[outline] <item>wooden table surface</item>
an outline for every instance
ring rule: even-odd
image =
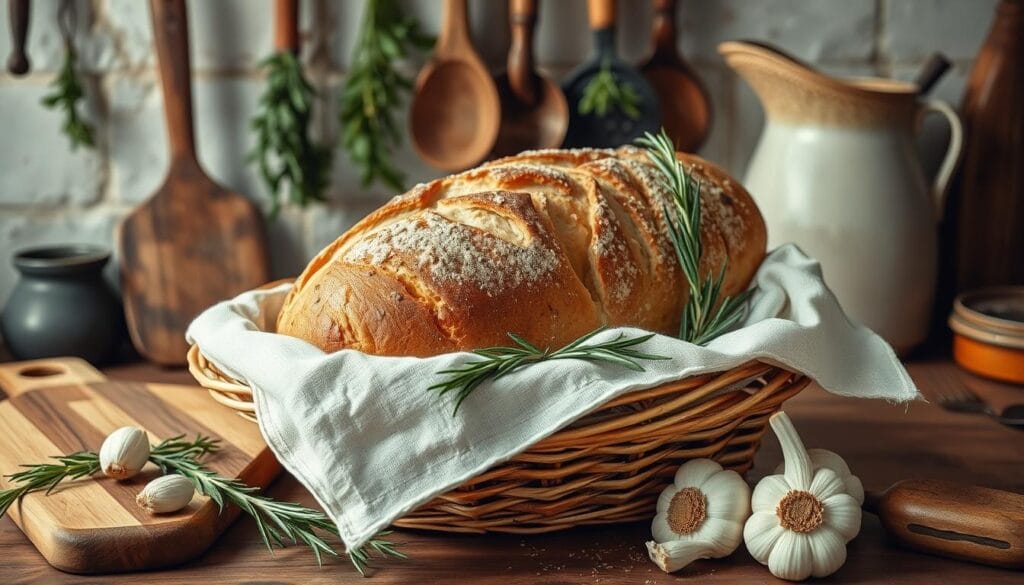
[[[299,546],[270,554],[261,544],[252,520],[240,519],[201,559],[175,569],[131,575],[81,577],[65,574],[50,567],[6,516],[0,522],[0,583],[201,583],[205,585],[247,583],[437,583],[450,582],[520,584],[531,583],[650,584],[683,582],[687,577],[698,577],[701,583],[782,583],[750,558],[743,548],[725,560],[699,561],[675,575],[665,575],[647,559],[643,542],[649,538],[649,525],[642,523],[600,528],[582,528],[554,534],[527,537],[499,535],[459,536],[399,531],[394,535],[412,559],[383,564],[370,581],[363,581],[344,558],[330,559],[319,569],[308,551]],[[941,478],[1024,492],[1024,431],[1008,429],[982,417],[947,413],[926,402],[895,406],[882,401],[843,399],[811,387],[785,405],[808,446],[828,448],[842,454],[868,489],[879,490],[903,478]],[[825,583],[969,583],[977,585],[1024,582],[1024,573],[963,563],[901,550],[885,543],[877,518],[866,514],[860,535],[850,544],[847,564]],[[1024,402],[1024,387],[1003,386],[968,376],[946,362],[918,362],[908,367],[926,396],[941,380],[963,381],[998,407],[1014,402]],[[186,372],[161,370],[143,364],[109,368],[104,372],[112,379],[192,383]],[[291,476],[284,475],[269,489],[272,497],[315,505],[310,495]],[[772,469],[782,459],[777,443],[769,432],[749,478],[757,479]]]

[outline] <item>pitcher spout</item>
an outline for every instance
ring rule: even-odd
[[[753,41],[730,41],[719,44],[719,51],[729,66],[750,85],[762,104],[768,119],[781,122],[852,126],[873,125],[888,125],[913,122],[917,105],[916,85],[899,81],[873,78],[853,79],[841,79],[824,74],[808,64],[769,44]]]

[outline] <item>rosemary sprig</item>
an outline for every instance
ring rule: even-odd
[[[257,163],[260,175],[271,193],[270,218],[276,217],[283,203],[288,201],[303,208],[313,201],[325,201],[325,191],[329,183],[332,158],[331,150],[312,141],[309,132],[315,91],[305,77],[299,59],[291,51],[279,51],[262,61],[260,66],[267,71],[267,87],[260,99],[257,111],[250,123],[258,140],[248,155],[248,161]]]
[[[76,69],[77,54],[70,42],[66,42],[64,62],[58,75],[51,84],[52,91],[41,99],[42,105],[49,109],[62,111],[64,115],[64,122],[61,128],[68,138],[72,150],[76,150],[80,146],[92,149],[95,145],[93,128],[81,118],[78,109],[79,102],[85,98],[85,91]]]
[[[340,98],[340,119],[342,131],[342,144],[353,160],[362,170],[362,185],[368,186],[377,180],[396,190],[402,190],[405,178],[390,160],[392,152],[401,141],[401,133],[394,118],[404,96],[412,89],[412,81],[395,67],[396,62],[408,56],[411,51],[429,49],[434,39],[422,33],[415,18],[405,15],[395,0],[368,0],[349,78]]]
[[[648,157],[660,172],[666,185],[672,193],[671,203],[662,205],[677,258],[688,281],[689,295],[680,323],[679,338],[698,345],[706,344],[738,322],[743,316],[746,302],[753,290],[745,291],[733,297],[719,299],[728,261],[724,263],[717,277],[707,278],[699,273],[699,265],[702,254],[700,235],[701,210],[700,183],[691,176],[677,158],[675,147],[663,128],[658,137],[646,132],[637,142],[646,148]]]
[[[47,495],[66,479],[75,479],[93,475],[100,470],[99,458],[95,452],[83,451],[67,455],[52,457],[57,463],[30,464],[21,466],[26,470],[5,476],[12,482],[19,485],[0,491],[0,517],[4,514],[14,502],[30,492],[46,490]]]
[[[640,352],[635,347],[649,340],[653,334],[630,338],[621,333],[612,340],[590,344],[586,343],[605,328],[601,327],[556,350],[540,349],[520,336],[511,332],[507,334],[516,345],[512,347],[500,346],[474,350],[473,353],[485,359],[471,361],[459,367],[438,372],[449,377],[429,387],[428,390],[437,390],[441,396],[454,391],[456,399],[453,415],[457,413],[463,401],[484,381],[500,378],[523,366],[542,361],[565,359],[574,359],[617,364],[635,371],[644,371],[638,360],[663,360],[671,358]]]
[[[279,501],[257,494],[258,488],[248,486],[236,479],[228,479],[206,468],[198,461],[202,456],[219,450],[220,441],[199,435],[192,441],[185,441],[182,434],[165,440],[151,448],[149,460],[161,468],[164,473],[178,473],[191,480],[200,493],[209,497],[216,503],[221,511],[227,503],[233,503],[255,519],[259,533],[269,549],[286,546],[288,541],[294,544],[301,541],[312,549],[318,564],[322,563],[322,554],[338,555],[336,551],[315,531],[319,530],[339,536],[336,525],[322,512],[293,503]],[[68,455],[54,457],[59,463],[23,465],[27,470],[6,476],[13,482],[20,485],[0,491],[0,516],[15,502],[29,492],[45,490],[49,494],[61,481],[95,475],[100,469],[98,453],[83,451]],[[379,538],[390,533],[384,531],[361,548],[349,551],[348,555],[356,570],[363,574],[374,556],[407,558],[390,540]]]
[[[603,60],[599,71],[588,83],[584,88],[583,94],[578,103],[578,112],[585,115],[593,113],[599,117],[605,117],[614,107],[630,118],[635,119],[640,118],[639,103],[639,96],[633,86],[626,82],[621,82],[614,73],[608,60]]]

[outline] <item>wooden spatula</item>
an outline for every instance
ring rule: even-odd
[[[122,221],[117,239],[121,268],[122,289],[129,330],[135,347],[147,359],[165,365],[184,364],[187,348],[183,335],[189,322],[207,306],[269,281],[268,257],[262,216],[249,200],[214,183],[203,171],[197,159],[193,131],[186,7],[184,0],[150,0],[155,42],[159,61],[170,148],[170,170],[160,190]]]

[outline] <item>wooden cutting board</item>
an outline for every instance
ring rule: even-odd
[[[86,362],[72,357],[0,364],[0,383],[9,399],[0,403],[0,474],[5,475],[18,471],[21,464],[46,462],[50,456],[98,449],[107,434],[117,428],[130,425],[146,429],[153,443],[183,433],[192,438],[198,433],[220,439],[223,449],[205,459],[208,467],[227,477],[238,477],[247,484],[266,488],[281,468],[264,442],[256,425],[211,399],[201,387],[152,383],[109,381]],[[238,515],[238,508],[228,507],[221,515],[213,501],[197,495],[186,509],[173,514],[151,515],[135,503],[136,495],[148,481],[160,475],[158,469],[149,463],[140,475],[120,483],[99,474],[92,478],[66,482],[50,494],[32,493],[10,508],[9,515],[52,566],[67,572],[89,574],[144,570],[174,565],[200,556]],[[8,479],[0,477],[0,490],[11,486]]]

